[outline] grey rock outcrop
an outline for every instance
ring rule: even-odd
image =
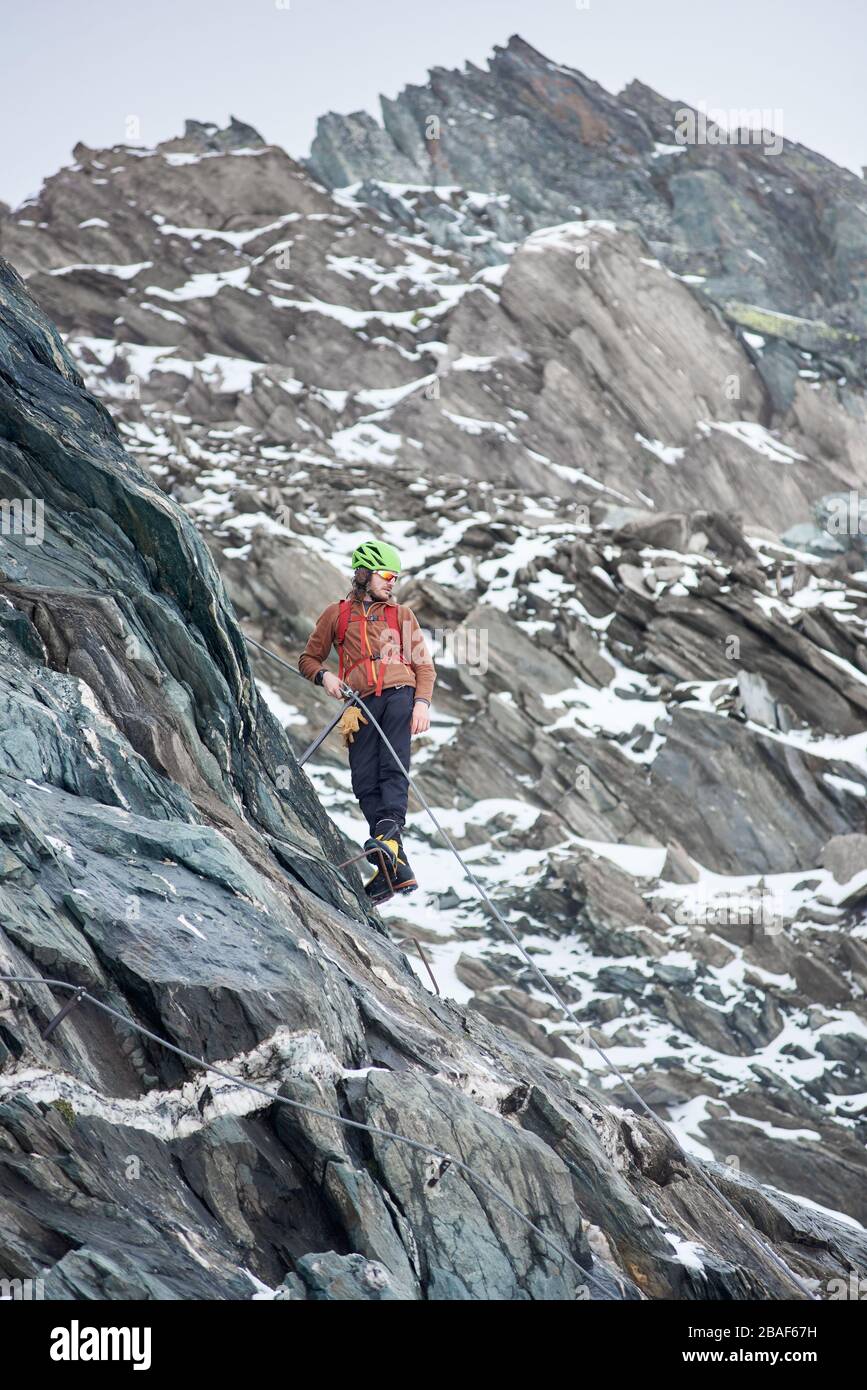
[[[680,101],[664,98],[636,80],[615,97],[578,71],[550,60],[516,35],[496,50],[485,71],[468,62],[463,70],[433,69],[428,85],[406,87],[395,100],[382,99],[382,126],[365,114],[320,117],[308,167],[317,179],[332,188],[377,181],[475,189],[482,240],[519,241],[538,228],[584,216],[610,219],[643,232],[654,250],[675,272],[701,275],[707,293],[748,329],[792,341],[809,351],[832,344],[864,366],[867,298],[858,272],[867,236],[858,210],[864,188],[857,176],[776,133],[762,130],[761,114],[736,138]],[[775,309],[813,320],[819,304],[830,316],[808,335],[774,320]],[[436,241],[441,223],[417,202],[414,208]],[[804,257],[805,248],[821,246],[829,253]],[[707,127],[712,139],[699,138]]]

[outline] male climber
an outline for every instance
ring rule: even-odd
[[[330,605],[322,612],[299,660],[300,674],[320,685],[335,699],[344,698],[341,682],[359,692],[408,772],[411,737],[429,730],[431,697],[436,677],[435,667],[413,610],[390,601],[402,565],[396,548],[384,542],[368,539],[352,555],[353,586],[345,600]],[[374,903],[395,893],[411,893],[418,885],[403,848],[402,835],[407,809],[408,783],[375,727],[355,705],[346,711],[340,724],[348,746],[352,788],[371,831],[363,849],[376,870],[364,889]],[[337,649],[340,663],[337,677],[323,667],[333,644]]]

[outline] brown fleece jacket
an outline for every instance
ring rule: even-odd
[[[396,604],[401,638],[387,624],[384,600],[376,600],[366,609],[366,620],[361,601],[353,598],[344,643],[344,681],[364,697],[376,690],[381,655],[383,670],[382,689],[398,685],[413,685],[416,691],[415,698],[430,702],[436,677],[435,667],[417,619],[409,607]],[[299,672],[312,681],[327,659],[335,642],[340,604],[332,603],[320,616],[299,660]]]

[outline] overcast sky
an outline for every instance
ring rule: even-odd
[[[867,2],[861,0],[726,0],[694,6],[682,0],[588,0],[521,0],[206,0],[30,0],[29,4],[5,2],[0,80],[0,198],[15,205],[38,190],[43,178],[71,160],[71,148],[80,140],[97,148],[128,141],[130,115],[140,121],[141,143],[149,145],[181,133],[186,117],[225,124],[231,112],[298,157],[308,153],[318,114],[365,109],[378,116],[378,94],[393,96],[406,84],[424,82],[429,66],[461,67],[466,59],[482,67],[494,47],[516,32],[548,57],[578,69],[614,92],[636,76],[668,97],[713,107],[781,110],[782,132],[860,173],[867,160],[864,90],[867,61]]]

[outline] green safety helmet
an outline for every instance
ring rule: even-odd
[[[400,572],[401,568],[400,556],[395,548],[388,543],[375,540],[369,540],[364,542],[355,549],[352,555],[351,566],[353,570],[363,567],[372,571],[381,570]]]

